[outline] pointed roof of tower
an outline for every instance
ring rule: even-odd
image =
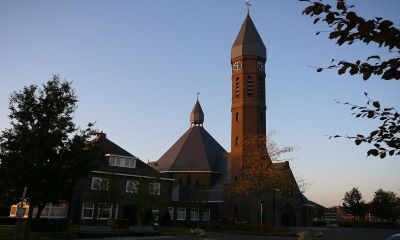
[[[266,48],[253,22],[249,14],[248,13],[243,23],[234,43],[231,50],[231,59],[239,56],[258,56],[266,59]]]
[[[204,114],[202,110],[201,106],[198,99],[197,100],[192,111],[190,115],[190,122],[191,126],[199,125],[202,126],[204,121]]]

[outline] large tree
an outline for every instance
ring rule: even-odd
[[[271,133],[267,136],[263,135],[246,136],[244,139],[243,150],[243,159],[240,159],[234,156],[229,156],[231,162],[232,162],[230,170],[234,179],[232,183],[227,186],[228,194],[234,196],[238,195],[243,196],[252,195],[256,194],[257,203],[258,207],[262,208],[264,200],[265,194],[272,191],[274,195],[277,188],[281,190],[281,194],[290,195],[294,193],[298,186],[290,170],[284,161],[291,160],[289,159],[282,158],[282,155],[293,151],[298,148],[290,146],[282,147],[278,146],[271,138]],[[275,162],[282,162],[282,164],[272,164]],[[263,219],[261,215],[259,219]],[[262,227],[261,221],[260,226]]]
[[[373,75],[385,80],[400,80],[400,30],[392,21],[377,17],[373,19],[365,19],[357,14],[354,10],[354,5],[350,5],[346,4],[345,0],[337,0],[336,6],[325,4],[321,1],[299,0],[309,2],[309,5],[304,9],[303,13],[314,18],[314,24],[320,22],[325,23],[329,26],[328,37],[334,41],[340,46],[344,44],[350,45],[356,42],[368,44],[373,44],[379,48],[386,48],[388,53],[386,56],[372,55],[364,60],[358,60],[354,62],[332,59],[332,65],[326,67],[318,67],[316,72],[320,72],[326,69],[338,69],[338,74],[343,75],[347,71],[352,75],[362,75],[363,79],[367,80]],[[354,115],[358,118],[363,118],[376,119],[380,121],[379,126],[374,130],[366,134],[357,134],[353,136],[347,136],[336,135],[332,137],[345,137],[350,139],[354,139],[356,145],[363,143],[373,144],[373,146],[367,153],[367,155],[379,156],[383,158],[389,155],[400,155],[400,115],[394,107],[382,107],[379,101],[373,101],[368,98],[367,105],[363,106],[358,106],[348,103],[342,103],[351,106]],[[319,35],[321,31],[315,33]]]
[[[396,215],[394,209],[399,203],[399,199],[397,195],[393,192],[391,191],[385,191],[381,189],[379,189],[374,193],[374,197],[370,204],[371,212],[374,215],[378,217],[383,221],[383,219],[392,220],[393,220],[394,216]]]
[[[356,216],[357,220],[361,217],[365,215],[367,211],[367,206],[365,202],[362,198],[361,192],[357,188],[353,187],[351,191],[346,192],[343,199],[343,208],[346,212]]]
[[[41,212],[47,202],[52,202],[60,200],[69,200],[75,182],[81,177],[89,173],[94,168],[94,161],[98,156],[97,147],[88,145],[88,140],[93,136],[94,132],[90,123],[86,129],[82,130],[77,127],[73,121],[73,115],[77,107],[77,97],[69,81],[60,81],[59,75],[53,75],[51,79],[41,87],[34,85],[27,86],[17,92],[12,93],[9,100],[10,119],[11,127],[2,131],[0,135],[0,177],[3,181],[4,186],[8,189],[14,189],[19,196],[25,187],[27,187],[26,198],[28,198],[30,207],[27,228],[25,238],[29,239],[29,231],[30,221],[34,207],[38,207],[36,218],[40,217]]]

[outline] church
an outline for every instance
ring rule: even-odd
[[[170,211],[173,222],[187,222],[199,220],[208,221],[246,222],[256,224],[265,224],[273,226],[309,226],[312,221],[312,204],[301,192],[294,177],[288,162],[273,163],[268,155],[266,161],[271,169],[275,169],[284,181],[277,185],[269,184],[261,191],[253,190],[246,194],[230,194],[228,189],[239,181],[237,175],[247,170],[254,160],[246,155],[246,138],[254,136],[266,136],[266,72],[265,64],[267,60],[266,48],[249,14],[248,13],[231,48],[232,84],[231,93],[232,99],[231,114],[231,148],[229,154],[204,128],[203,123],[206,118],[198,98],[190,115],[190,127],[157,161],[148,163],[156,170],[174,180],[172,191],[172,201]]]

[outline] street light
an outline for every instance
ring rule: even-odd
[[[273,228],[275,225],[275,216],[276,218],[275,213],[275,194],[276,192],[280,192],[280,189],[276,189],[278,188],[274,189],[273,190],[273,215],[272,213],[273,217],[272,222]]]

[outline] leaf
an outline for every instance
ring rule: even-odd
[[[388,28],[392,26],[393,24],[394,23],[388,20],[385,20],[381,22],[378,27],[380,29]]]
[[[323,68],[319,68],[318,67],[317,72],[322,72]]]
[[[355,142],[356,145],[360,145],[362,142],[362,140],[360,139],[356,139]]]
[[[378,55],[374,55],[369,57],[368,56],[367,61],[369,61],[371,59],[376,59],[380,60],[380,57]]]
[[[346,10],[345,2],[342,0],[338,0],[337,5],[337,9],[340,10]]]
[[[380,108],[380,106],[379,101],[374,101],[373,104],[374,107],[378,109]]]
[[[371,155],[376,156],[380,153],[379,152],[377,149],[371,149],[367,152],[367,156]]]
[[[316,32],[316,35],[319,35],[320,33],[320,31]]]
[[[313,23],[316,24],[320,19],[321,18],[316,18]]]
[[[385,158],[386,154],[386,152],[384,152],[380,154],[380,158],[383,158],[381,159]]]
[[[365,91],[364,94],[365,96],[369,96],[368,95]]]

